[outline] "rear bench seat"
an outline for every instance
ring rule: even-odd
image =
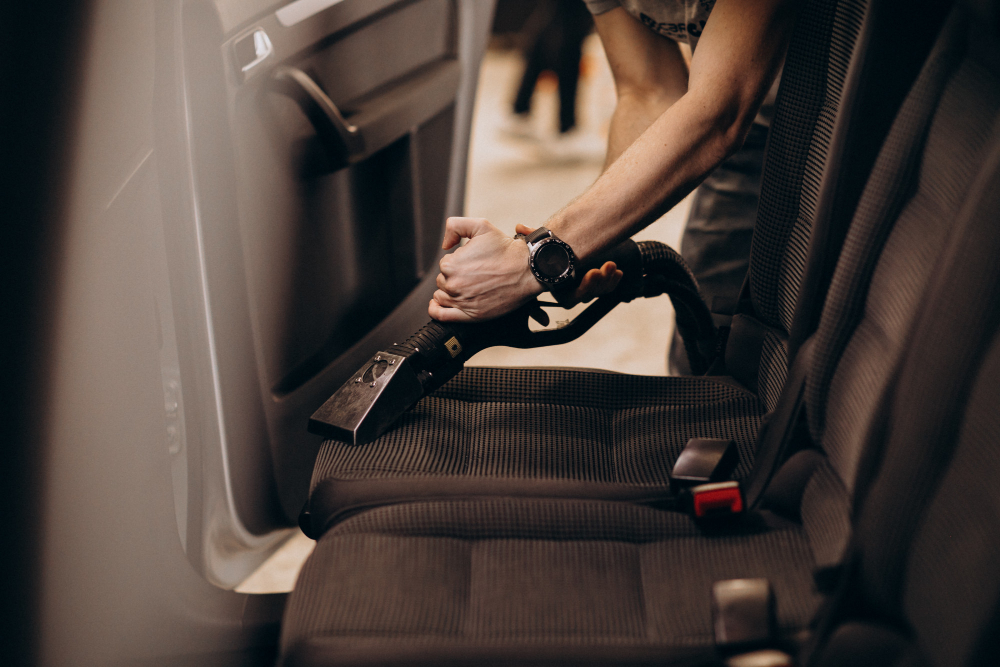
[[[863,518],[902,462],[921,461],[942,439],[908,443],[907,455],[878,457],[887,427],[884,410],[895,394],[890,389],[922,302],[927,310],[948,305],[936,282],[964,276],[968,299],[990,295],[983,278],[968,274],[961,245],[978,240],[968,229],[994,237],[993,218],[959,213],[990,191],[974,184],[990,154],[986,145],[1000,108],[994,33],[967,50],[969,32],[988,24],[962,9],[952,19],[896,121],[858,206],[815,338],[809,346],[808,413],[816,449],[792,456],[769,485],[758,508],[737,525],[706,528],[677,512],[621,502],[506,497],[393,504],[359,513],[330,527],[304,567],[286,613],[281,647],[286,664],[510,664],[699,664],[713,661],[709,591],[713,581],[737,577],[767,577],[774,585],[783,637],[794,645],[822,599],[812,580],[818,567],[835,580],[850,532],[851,498],[863,494],[874,478]],[[881,519],[858,530],[876,545],[889,526]],[[995,312],[997,301],[981,304]]]

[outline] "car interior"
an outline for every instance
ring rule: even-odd
[[[494,13],[493,0],[57,0],[8,7],[3,23],[5,197],[9,212],[3,233],[5,452],[0,488],[6,509],[4,651],[11,665],[400,665],[983,666],[1000,664],[1000,449],[1000,416],[1000,3],[990,0],[800,0],[768,138],[749,272],[724,326],[699,343],[697,322],[710,316],[676,251],[650,242],[629,245],[634,280],[587,310],[593,320],[622,299],[672,301],[689,355],[706,355],[698,376],[644,376],[580,368],[461,367],[472,351],[471,328],[426,327],[446,217],[463,214],[474,95]],[[317,543],[290,593],[238,593],[237,587],[299,529]],[[338,416],[337,390],[387,397],[408,380],[405,396],[368,436],[354,438],[322,425]],[[522,345],[531,310],[486,325],[479,345]],[[546,345],[587,333],[573,324],[532,339]]]

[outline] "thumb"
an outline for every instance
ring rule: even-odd
[[[530,235],[535,229],[519,223],[515,227],[515,232],[518,234]]]
[[[489,229],[490,224],[487,220],[482,218],[451,217],[446,220],[446,228],[442,248],[449,249],[457,245],[462,238],[472,238],[477,235],[483,233]]]

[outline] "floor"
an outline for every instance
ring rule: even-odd
[[[466,206],[467,215],[486,218],[511,234],[517,222],[536,227],[588,187],[600,175],[608,122],[614,107],[614,85],[598,38],[591,36],[585,44],[579,93],[578,128],[570,139],[556,139],[556,85],[553,77],[540,79],[532,103],[531,128],[534,138],[518,138],[508,131],[510,101],[521,74],[521,58],[515,51],[489,50],[483,62],[473,124]],[[469,365],[518,366],[575,366],[649,375],[665,375],[665,351],[673,326],[673,311],[667,298],[621,304],[582,338],[562,346],[530,350],[497,347],[480,352],[469,361]],[[241,592],[257,593],[290,591],[299,570],[315,543],[298,532],[236,589]],[[677,248],[689,204],[686,200],[634,238],[660,240]]]

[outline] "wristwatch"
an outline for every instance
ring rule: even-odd
[[[546,227],[540,227],[529,235],[516,235],[516,237],[523,237],[529,249],[529,268],[535,277],[547,291],[551,292],[560,304],[570,300],[576,286],[576,269],[577,259],[570,245],[559,238]]]

